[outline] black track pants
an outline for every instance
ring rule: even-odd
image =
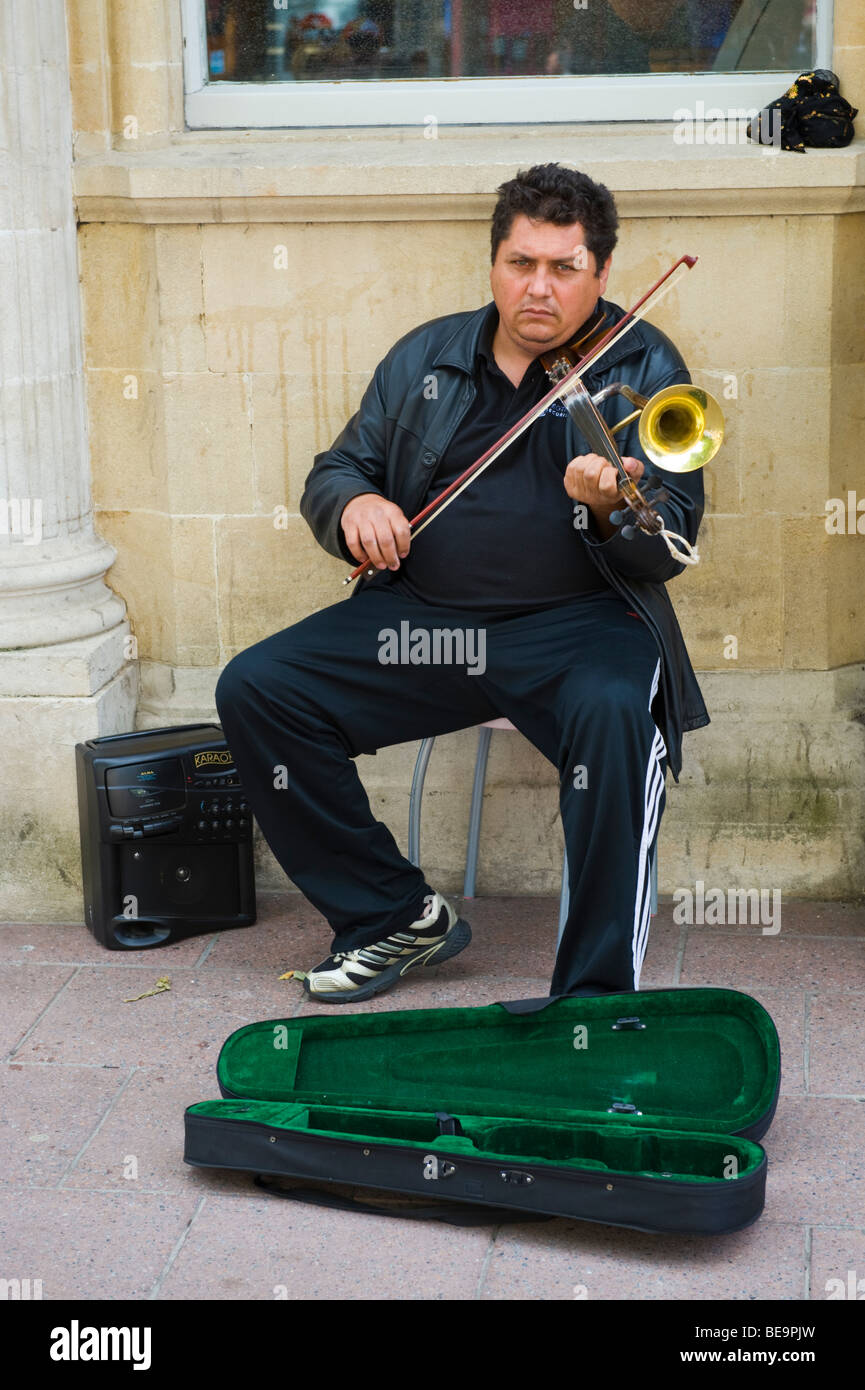
[[[661,661],[652,632],[615,591],[581,596],[565,605],[511,618],[430,605],[373,585],[251,646],[230,660],[218,679],[215,698],[222,726],[262,833],[284,871],[328,921],[334,933],[331,951],[348,950],[378,940],[418,919],[433,885],[401,854],[388,827],[374,819],[353,759],[359,753],[454,731],[503,715],[559,769],[561,813],[569,868],[570,909],[551,984],[551,994],[637,989],[650,923],[649,866],[665,801],[666,748],[650,708],[658,688]]]

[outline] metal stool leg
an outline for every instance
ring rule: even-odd
[[[492,729],[485,727],[480,727],[470,810],[463,894],[463,898],[473,898],[475,893],[480,827],[487,762]]]
[[[415,866],[420,868],[420,825],[423,788],[428,764],[435,738],[430,736],[422,741],[417,757],[411,786],[409,812],[408,843],[408,859]]]
[[[569,880],[567,854],[566,849],[563,858],[563,864],[559,911],[558,930],[556,949],[558,950],[563,934],[569,910]]]

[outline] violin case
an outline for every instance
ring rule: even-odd
[[[185,1111],[185,1162],[193,1166],[250,1171],[268,1190],[329,1205],[472,1224],[510,1219],[578,1218],[655,1233],[717,1234],[752,1224],[763,1209],[768,1158],[759,1143],[773,1119],[780,1083],[780,1048],[774,1022],[758,1001],[733,989],[681,988],[584,997],[565,996],[470,1007],[328,1014],[255,1022],[230,1034],[221,1049],[216,1068],[221,1098],[191,1104]],[[264,1180],[275,1175],[423,1198],[424,1207],[369,1206],[305,1188],[290,1190]]]

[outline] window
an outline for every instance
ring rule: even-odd
[[[831,61],[831,0],[324,0],[316,10],[302,0],[183,0],[188,125],[289,126],[420,124],[434,117],[439,125],[673,119],[675,110],[698,102],[723,108],[761,105],[778,94],[802,71]]]

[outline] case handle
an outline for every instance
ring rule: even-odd
[[[495,1208],[491,1207],[479,1209],[468,1204],[464,1207],[447,1203],[438,1203],[433,1206],[411,1205],[390,1208],[341,1197],[318,1189],[284,1188],[265,1182],[262,1175],[257,1175],[254,1180],[256,1186],[273,1195],[350,1212],[424,1220],[435,1220],[458,1226],[473,1226],[519,1222],[538,1222],[556,1220],[554,1215]]]
[[[463,1136],[463,1131],[460,1120],[456,1117],[444,1111],[437,1111],[435,1114],[439,1136]]]

